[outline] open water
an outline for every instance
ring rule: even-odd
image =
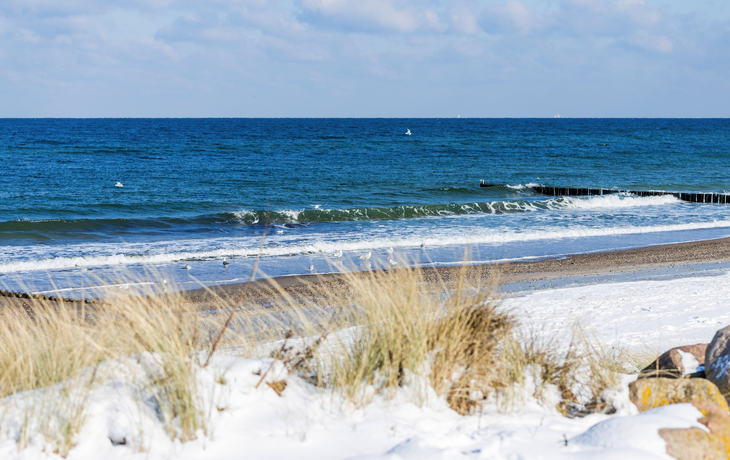
[[[148,270],[159,271],[188,288],[246,280],[257,255],[261,254],[259,277],[307,274],[311,265],[316,273],[389,266],[387,248],[394,248],[393,260],[445,266],[462,261],[466,250],[472,263],[534,259],[579,253],[730,236],[730,205],[685,203],[670,197],[639,197],[627,195],[553,198],[533,194],[530,184],[641,190],[730,192],[730,120],[622,119],[2,119],[0,131],[0,286],[39,293],[57,289],[67,296],[91,296],[100,280],[113,280],[121,273],[142,279]],[[479,180],[504,186],[480,189]],[[369,263],[358,257],[372,252]]]

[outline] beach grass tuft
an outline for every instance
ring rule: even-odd
[[[91,305],[40,298],[13,298],[14,303],[0,310],[0,396],[25,394],[24,421],[17,438],[21,448],[39,434],[63,456],[69,452],[85,419],[85,407],[97,387],[110,379],[124,379],[103,367],[106,361],[130,363],[129,376],[142,369],[141,381],[130,393],[140,407],[151,404],[169,437],[185,442],[210,433],[210,414],[198,378],[199,372],[211,363],[211,355],[223,353],[252,358],[269,357],[322,390],[334,392],[357,406],[366,405],[373,396],[394,397],[403,388],[420,403],[436,395],[461,414],[474,413],[492,402],[505,411],[531,397],[555,406],[566,414],[610,410],[601,392],[618,384],[617,372],[626,372],[615,363],[628,361],[604,350],[596,339],[578,327],[568,337],[526,330],[515,315],[501,307],[496,277],[470,276],[466,266],[452,280],[427,280],[421,268],[404,268],[340,274],[339,283],[311,283],[303,294],[293,295],[273,280],[238,298],[215,297],[220,308],[202,311],[182,292],[156,292],[152,288]],[[287,389],[284,381],[274,383],[279,394]],[[229,384],[220,372],[216,380]]]

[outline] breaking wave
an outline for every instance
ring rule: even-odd
[[[122,237],[127,233],[138,233],[142,231],[153,233],[177,232],[182,229],[192,230],[241,225],[258,226],[269,225],[296,225],[335,222],[380,221],[474,215],[495,215],[532,212],[628,208],[646,206],[658,206],[674,204],[681,201],[670,195],[650,197],[640,197],[616,194],[612,195],[580,198],[576,197],[562,197],[539,200],[508,200],[481,202],[396,206],[390,207],[362,207],[338,209],[268,210],[247,210],[200,216],[123,219],[89,219],[67,220],[62,219],[42,220],[16,220],[0,223],[0,241],[21,238],[50,239],[53,234],[73,235],[91,233]]]
[[[621,194],[610,195],[583,198],[573,197],[561,197],[542,200],[511,200],[483,202],[385,207],[371,207],[340,209],[310,209],[298,211],[290,210],[269,212],[263,211],[244,211],[225,214],[230,219],[248,224],[268,222],[275,224],[286,224],[326,222],[371,221],[454,216],[474,214],[499,214],[547,211],[604,209],[627,208],[645,206],[658,206],[679,203],[678,199],[670,195],[649,197],[639,197]]]

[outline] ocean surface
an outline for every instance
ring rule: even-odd
[[[730,119],[87,119],[1,119],[0,130],[0,288],[38,292],[60,291],[66,297],[90,297],[101,283],[116,283],[121,291],[136,283],[154,282],[151,271],[184,289],[244,281],[260,254],[258,277],[354,270],[391,266],[390,262],[438,265],[535,259],[581,253],[730,236],[730,205],[685,203],[669,196],[644,198],[625,194],[595,197],[548,197],[534,194],[531,185],[649,190],[730,192]],[[480,189],[479,180],[503,186]],[[370,261],[359,259],[370,251]]]

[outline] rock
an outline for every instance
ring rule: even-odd
[[[696,344],[672,348],[660,356],[651,364],[641,371],[642,377],[660,377],[677,378],[687,374],[692,374],[697,372],[697,367],[705,364],[705,357],[708,344]]]
[[[706,375],[704,369],[701,369],[703,370],[694,373],[688,374],[683,377],[687,378],[700,378],[705,379],[706,377]]]
[[[730,325],[717,331],[706,352],[705,367],[706,378],[715,384],[723,394],[730,394]]]
[[[702,379],[649,378],[634,381],[629,386],[630,400],[636,405],[640,412],[666,405],[681,403],[690,403],[694,401],[705,401],[716,405],[726,412],[730,410],[725,399],[716,386],[708,380]]]
[[[706,426],[714,436],[722,442],[726,458],[730,458],[730,414],[718,406],[706,401],[693,401],[692,405],[698,409],[704,416],[698,421]]]
[[[691,428],[687,429],[659,429],[659,435],[667,442],[667,454],[679,460],[722,460],[726,459],[725,450],[720,440],[712,435],[698,428]]]

